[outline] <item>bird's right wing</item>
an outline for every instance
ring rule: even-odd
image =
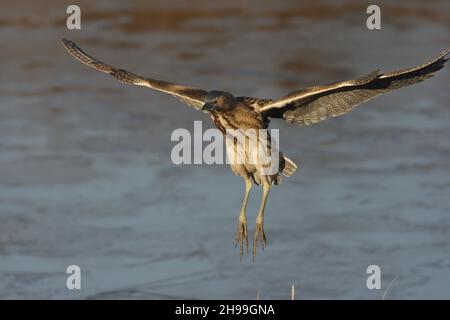
[[[146,78],[139,76],[128,71],[111,66],[100,61],[88,55],[73,42],[62,37],[62,42],[65,48],[75,59],[101,72],[107,73],[117,80],[123,83],[149,87],[150,88],[170,94],[178,98],[189,105],[199,110],[200,110],[204,104],[204,96],[206,95],[207,91],[184,86],[164,81]]]

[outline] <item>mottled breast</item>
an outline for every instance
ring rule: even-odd
[[[262,118],[260,114],[251,107],[242,103],[238,103],[232,110],[220,113],[216,112],[211,114],[213,120],[217,128],[224,134],[226,129],[244,129],[242,130],[253,129],[257,130],[260,129],[265,129],[268,127],[268,123]]]

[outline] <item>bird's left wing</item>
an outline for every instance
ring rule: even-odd
[[[201,110],[204,103],[204,96],[206,95],[207,91],[202,90],[154,79],[146,78],[139,76],[128,71],[111,66],[96,59],[87,54],[82,50],[73,42],[62,37],[62,42],[67,51],[76,59],[85,64],[101,72],[107,73],[117,80],[123,83],[149,87],[150,88],[170,94],[178,98],[189,105],[199,110]]]
[[[377,70],[357,79],[346,81],[333,83],[328,85],[312,87],[291,93],[262,107],[260,111],[264,117],[282,118],[291,123],[296,123],[302,125],[309,125],[334,117],[344,114],[352,110],[358,105],[386,92],[423,81],[433,75],[433,73],[441,69],[447,60],[446,56],[450,51],[450,49],[445,51],[438,57],[431,61],[415,67],[397,71],[382,74]]]

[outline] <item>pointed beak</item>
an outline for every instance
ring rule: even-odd
[[[207,102],[203,105],[202,110],[208,111],[211,111],[215,109],[215,104],[211,102]]]

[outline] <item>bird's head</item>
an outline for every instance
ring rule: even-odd
[[[203,105],[202,109],[211,112],[223,112],[228,111],[234,108],[236,104],[236,100],[230,93],[221,91],[211,91],[206,94],[205,101],[204,105]]]

